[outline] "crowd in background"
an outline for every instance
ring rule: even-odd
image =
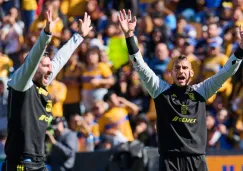
[[[52,107],[53,120],[50,124],[50,128],[48,132],[47,151],[51,151],[52,138],[58,140],[61,133],[67,129],[76,133],[77,137],[69,140],[79,152],[109,149],[118,144],[136,139],[142,142],[147,146],[157,147],[156,132],[156,113],[153,101],[141,84],[138,74],[133,68],[128,56],[125,39],[118,24],[119,9],[131,9],[133,14],[137,16],[136,40],[145,61],[159,77],[173,84],[170,73],[174,58],[181,54],[186,55],[196,73],[192,80],[192,84],[198,83],[208,78],[218,72],[238,46],[239,34],[239,27],[243,22],[243,0],[197,0],[193,1],[189,0],[37,0],[27,0],[17,1],[0,0],[0,145],[0,156],[4,156],[3,148],[7,135],[7,80],[22,64],[29,51],[34,44],[45,25],[45,13],[47,9],[52,8],[54,18],[60,18],[54,29],[52,43],[46,48],[51,59],[58,49],[65,44],[78,29],[79,20],[86,10],[91,17],[93,29],[74,53],[57,77],[47,88],[53,102]],[[243,149],[243,69],[242,65],[236,75],[227,81],[218,92],[207,101],[207,118],[208,140],[207,146],[208,150],[233,149]]]

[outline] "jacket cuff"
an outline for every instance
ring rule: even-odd
[[[242,49],[239,47],[238,47],[234,54],[236,58],[241,59],[243,59],[243,49]]]
[[[126,42],[128,49],[129,55],[131,55],[136,54],[139,50],[135,42],[134,36],[126,38]]]

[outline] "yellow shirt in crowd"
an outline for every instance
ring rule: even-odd
[[[77,17],[79,16],[83,16],[86,8],[86,3],[87,5],[88,0],[62,0],[61,3],[61,12],[65,15]]]
[[[22,1],[21,5],[23,10],[36,10],[37,8],[37,1],[35,0],[22,0],[21,3]]]
[[[52,111],[53,116],[58,117],[62,117],[63,115],[63,103],[65,100],[67,92],[67,88],[66,87],[63,83],[56,80],[53,80],[49,86],[48,85],[47,89],[49,93],[52,98]],[[53,100],[54,99],[56,99],[56,104]]]
[[[203,64],[202,75],[203,73],[203,80],[204,80],[212,76],[218,72],[225,64],[227,62],[228,58],[226,55],[222,54],[219,55],[214,57],[208,57],[204,59]],[[224,97],[227,99],[231,93],[232,91],[232,89],[231,78],[229,78],[218,91],[218,92],[222,92]],[[210,104],[213,102],[216,97],[216,93],[215,95],[208,99],[207,103]]]
[[[117,107],[113,107],[104,114],[101,117],[98,121],[100,132],[103,133],[109,129],[115,128],[116,129],[120,131],[128,140],[129,141],[133,141],[134,139],[132,132],[132,131],[128,117],[128,112],[125,108]]]
[[[1,55],[0,58],[0,77],[8,77],[9,70],[13,65],[13,61],[6,55]]]
[[[112,72],[110,68],[106,66],[108,65],[104,63],[99,63],[98,66],[90,70],[86,67],[85,67],[81,77],[82,85],[82,89],[86,90],[90,90],[98,88],[94,86],[89,82],[93,79],[98,79],[107,78],[112,76]]]
[[[31,24],[30,28],[30,32],[38,32],[38,30],[43,29],[45,26],[46,20],[42,20],[38,18]],[[61,33],[63,28],[64,28],[64,25],[62,20],[60,18],[57,23],[55,25],[52,32],[55,33]],[[59,46],[60,42],[60,40],[54,37],[52,40],[54,45],[57,47]]]
[[[66,98],[64,102],[64,104],[69,104],[78,103],[81,101],[81,97],[80,93],[81,89],[80,84],[80,80],[82,69],[83,67],[81,63],[78,63],[76,66],[72,65],[66,65],[61,71],[58,75],[58,80],[63,81],[73,81],[76,83],[74,84],[66,84],[67,90],[67,94]]]

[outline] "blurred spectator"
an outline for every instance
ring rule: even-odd
[[[223,44],[224,52],[226,56],[231,56],[229,55],[233,54],[238,46],[238,40],[236,31],[230,27],[228,28],[226,28],[223,36],[223,41],[224,39]]]
[[[101,15],[100,10],[98,5],[98,1],[96,0],[89,0],[88,2],[87,0],[86,10],[84,11],[89,12],[87,13],[91,16],[92,24],[95,24],[93,25],[97,26],[97,22],[100,17],[100,13]]]
[[[36,38],[39,34],[41,29],[43,29],[45,25],[45,14],[48,9],[51,8],[53,9],[53,18],[55,21],[58,17],[59,19],[54,28],[52,33],[53,37],[52,41],[55,47],[58,47],[60,44],[59,38],[61,37],[61,33],[64,26],[63,22],[60,17],[58,11],[58,9],[54,6],[53,2],[48,0],[49,1],[45,1],[40,15],[34,20],[30,27],[30,34],[31,40],[35,42]]]
[[[48,91],[51,97],[52,103],[52,115],[56,117],[63,117],[63,104],[66,98],[67,90],[67,88],[65,84],[59,81],[55,80],[53,80],[49,85],[47,88]]]
[[[61,11],[63,14],[68,16],[69,17],[80,17],[84,15],[85,9],[88,1],[86,0],[62,0],[61,3]]]
[[[0,130],[6,130],[7,128],[7,112],[8,96],[8,92],[5,88],[5,86],[4,81],[0,79]]]
[[[146,117],[142,116],[138,116],[136,120],[136,124],[133,135],[134,135],[134,138],[144,143],[145,146],[152,146],[152,143],[150,143],[157,140],[153,139],[152,134],[153,134],[153,130],[149,122]]]
[[[19,11],[15,8],[11,8],[8,15],[5,16],[3,20],[3,27],[0,32],[1,32],[0,41],[2,41],[2,42],[4,49],[4,53],[10,57],[13,60],[15,69],[19,66],[18,55],[17,53],[20,51],[21,45],[21,37],[23,33],[23,28],[24,26],[20,23],[22,22],[17,22],[18,12]]]
[[[223,35],[226,29],[232,27],[233,23],[232,18],[233,6],[232,2],[228,2],[226,1],[222,3],[222,8],[220,12],[220,21],[219,19],[221,30],[221,35]]]
[[[25,30],[28,31],[30,26],[34,20],[35,18],[35,12],[37,8],[37,1],[35,0],[22,0],[21,3],[21,7],[22,13],[21,11],[22,16],[25,26]]]
[[[80,114],[80,109],[81,93],[80,95],[81,89],[81,81],[80,79],[82,71],[83,66],[84,65],[79,62],[79,58],[77,53],[74,53],[69,60],[62,70],[59,74],[57,78],[57,79],[61,81],[65,84],[67,88],[67,92],[63,107],[63,110],[64,116],[68,122],[71,114],[75,114],[76,113]]]
[[[93,113],[89,112],[88,112],[86,113],[85,113],[83,117],[89,128],[90,132],[94,138],[94,143],[97,144],[99,143],[100,137],[99,125],[95,122],[95,117]]]
[[[86,111],[89,111],[92,107],[93,100],[94,101],[103,99],[103,96],[108,92],[107,88],[114,84],[114,79],[112,73],[112,71],[108,68],[106,64],[99,62],[99,57],[100,53],[98,48],[92,48],[88,50],[86,57],[86,64],[82,73],[81,79],[82,83],[82,88],[81,92],[82,96],[82,102],[84,106]]]
[[[5,144],[7,137],[7,130],[0,130],[0,160],[6,159],[5,158],[6,156],[4,150]]]
[[[217,119],[217,125],[216,130],[217,128],[216,134],[218,134],[218,144],[220,149],[233,149],[234,147],[234,132],[231,121],[229,118],[229,112],[225,109],[223,108],[218,112],[216,117]]]
[[[104,96],[104,101],[108,103],[109,107],[107,111],[98,119],[98,123],[100,128],[100,132],[105,134],[112,135],[116,138],[120,138],[121,137],[120,133],[121,134],[126,137],[127,141],[131,141],[134,139],[132,133],[131,127],[129,121],[128,114],[136,115],[138,113],[139,109],[136,105],[126,100],[125,98],[119,97],[114,92],[110,91]]]
[[[122,65],[126,64],[128,61],[127,49],[125,40],[121,31],[117,24],[113,23],[112,23],[107,26],[107,34],[108,38],[107,41],[107,45],[109,50],[108,54],[109,58],[113,65],[114,70],[115,70],[119,69]]]
[[[216,143],[218,139],[215,134],[216,132],[216,126],[215,119],[208,111],[206,118],[207,134],[207,147],[209,150],[213,148],[216,148]]]
[[[167,45],[163,43],[160,43],[156,45],[155,54],[155,55],[151,60],[149,63],[150,68],[154,71],[154,73],[160,77],[163,77],[163,75],[166,70],[168,64],[170,60],[169,53],[169,51]]]
[[[8,56],[4,54],[1,47],[0,48],[0,78],[8,78],[9,74],[9,73],[11,70],[13,66],[13,62]]]
[[[210,39],[210,41],[208,45],[208,53],[204,60],[203,60],[201,73],[202,73],[201,81],[202,80],[204,80],[210,77],[219,71],[224,65],[228,59],[228,57],[220,52],[220,45],[221,43],[217,40],[219,39],[212,38],[214,39]],[[218,91],[219,92],[223,93],[224,99],[224,103],[225,105],[229,102],[227,100],[232,91],[232,88],[231,79],[228,79]],[[215,98],[216,96],[216,94],[209,99],[208,100],[208,104],[211,104]]]
[[[145,90],[142,85],[138,74],[134,69],[131,74],[127,83],[127,89],[125,94],[126,99],[135,104],[139,107],[139,113],[144,113],[148,108],[148,98],[146,96]]]
[[[96,123],[105,112],[107,110],[108,106],[104,101],[100,100],[95,100],[97,101],[94,101],[92,108],[92,114],[93,112],[95,119],[95,121]]]
[[[52,127],[54,131],[54,135],[52,135],[48,130],[46,133],[52,146],[52,147],[49,158],[49,162],[51,166],[51,170],[54,171],[61,171],[59,170],[66,171],[71,171],[75,161],[75,157],[78,147],[77,141],[78,142],[76,133],[69,129],[64,126],[65,119],[61,118],[57,117],[59,118],[56,118],[52,121],[51,126]]]

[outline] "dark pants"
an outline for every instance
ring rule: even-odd
[[[0,171],[48,171],[48,169],[46,167],[44,162],[40,162],[38,163],[34,162],[30,162],[26,161],[18,162],[4,161],[2,165],[2,170]]]
[[[196,155],[194,156],[179,156],[181,157],[176,156],[164,157],[160,157],[160,171],[208,171],[207,164],[206,165],[205,155]]]

